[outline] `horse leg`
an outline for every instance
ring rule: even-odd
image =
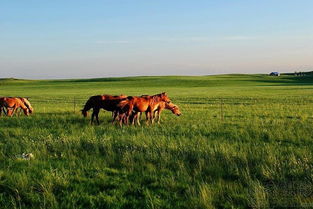
[[[158,111],[158,124],[160,124],[161,112],[162,111]]]
[[[91,124],[92,125],[93,124],[94,114],[93,112],[91,115],[90,125]]]
[[[147,114],[148,112],[147,123],[148,125],[150,121],[151,124],[153,124],[153,119],[154,115],[152,110],[148,110]]]
[[[155,110],[153,113],[153,120],[156,120],[158,114],[158,110]]]
[[[132,112],[131,112],[125,115],[125,124],[128,125],[129,125],[129,123]]]
[[[128,125],[130,115],[129,114],[125,114],[123,118],[123,123],[126,125]]]
[[[133,111],[134,106],[131,104],[130,104],[128,109],[125,114],[125,124],[128,125],[129,121],[129,119]]]
[[[145,112],[146,118],[146,124],[148,124],[148,122],[150,119],[150,115],[148,111]]]
[[[15,113],[17,117],[18,115],[18,118],[21,114],[22,109],[20,108],[16,108],[14,113]],[[12,112],[12,114],[13,114],[13,113]]]
[[[136,121],[138,125],[138,123],[139,118],[140,114],[139,116],[140,112],[134,113],[133,111],[131,121],[132,125],[136,125],[135,124]],[[140,123],[139,124],[140,126]]]
[[[141,112],[137,113],[139,114],[137,118],[137,123],[140,127],[141,126],[140,121],[142,114]]]
[[[15,112],[17,108],[15,106],[9,113],[9,109],[8,112],[8,116],[12,117]]]
[[[4,115],[8,116],[7,115],[8,113],[8,109],[4,107],[3,108]]]
[[[131,117],[130,115],[130,119],[131,125],[135,125],[135,121],[136,119],[137,113],[132,112]]]
[[[7,109],[7,116],[10,116],[11,118],[12,114],[12,109]]]
[[[124,113],[120,113],[118,117],[119,123],[121,128],[123,125],[124,123],[125,125],[125,120],[126,114]]]
[[[140,122],[140,118],[141,114],[142,113],[138,112],[134,114],[133,123],[134,126],[135,124],[135,120],[137,124],[139,126],[141,126]]]
[[[119,116],[119,124],[121,128],[122,126],[124,117],[124,113],[121,113]]]
[[[154,111],[150,111],[150,121],[152,125],[154,122],[155,115]]]
[[[142,118],[142,114],[140,114],[139,120],[143,119]]]
[[[96,119],[98,126],[100,124],[99,121],[99,110],[101,109],[96,109],[95,112],[94,110]]]
[[[146,125],[149,125],[150,117],[151,117],[150,112],[151,111],[146,111],[146,122],[145,120]]]
[[[94,108],[91,116],[91,120],[90,124],[92,125],[94,120],[95,114],[95,110]]]
[[[118,112],[117,111],[113,111],[112,114],[113,119],[112,120],[112,124],[115,122],[118,115]]]

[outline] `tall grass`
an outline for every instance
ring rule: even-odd
[[[312,141],[313,109],[312,104],[313,100],[311,80],[306,79],[302,82],[291,77],[271,78],[259,75],[227,75],[223,76],[193,77],[148,77],[87,80],[43,81],[1,81],[0,95],[10,95],[29,96],[36,113],[29,117],[0,117],[0,208],[234,208],[313,207],[312,179],[313,167]],[[80,115],[79,110],[88,96],[106,93],[136,95],[157,93],[167,91],[173,102],[179,105],[183,113],[179,118],[165,111],[160,125],[133,127],[121,127],[109,125],[110,113],[101,112],[101,123],[98,127],[89,125],[89,120]],[[34,159],[27,160],[20,158],[21,153],[34,153]],[[72,112],[74,96],[77,103],[76,112]]]

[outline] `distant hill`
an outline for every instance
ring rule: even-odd
[[[12,78],[0,78],[0,81],[4,81],[9,80],[7,81],[14,80],[18,80],[20,79]]]
[[[304,76],[313,76],[313,71],[304,72],[298,71],[297,71],[293,73],[282,73],[282,75],[294,75],[301,76],[299,75]]]

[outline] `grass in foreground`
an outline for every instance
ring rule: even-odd
[[[0,118],[0,208],[234,208],[313,207],[313,154],[312,134],[313,118],[313,77],[303,77],[283,76],[276,78],[260,75],[225,75],[219,76],[184,77],[145,77],[80,80],[34,81],[0,80],[0,96],[29,96],[36,112],[30,117]],[[121,128],[109,124],[110,114],[101,112],[101,126],[92,126],[79,114],[79,110],[89,96],[99,94],[126,94],[130,95],[153,94],[166,91],[175,103],[180,106],[184,116],[177,117],[168,112],[163,115],[161,125]],[[34,154],[34,160],[24,160],[19,157],[24,152]]]

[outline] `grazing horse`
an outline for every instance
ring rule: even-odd
[[[119,119],[120,121],[120,127],[122,124],[122,122],[128,124],[129,119],[132,114],[133,114],[132,124],[134,124],[136,119],[137,120],[137,124],[140,125],[139,114],[143,112],[147,113],[146,114],[146,122],[150,121],[148,120],[153,114],[153,109],[154,111],[156,105],[162,102],[169,103],[170,103],[170,100],[165,92],[162,93],[151,96],[149,96],[145,95],[140,97],[128,97],[127,100],[121,101],[119,105],[120,111],[119,113],[124,115]]]
[[[32,114],[34,110],[29,101],[28,98],[24,98],[20,97],[19,98],[23,103],[24,101],[24,105],[28,108],[29,113]]]
[[[173,114],[178,115],[176,116],[180,116],[182,114],[181,111],[180,111],[178,106],[173,103],[168,103],[162,102],[164,103],[159,103],[161,104],[157,107],[158,108],[154,110],[154,114],[152,119],[152,123],[153,123],[153,119],[157,117],[158,117],[158,124],[160,124],[161,112],[165,109],[171,110]]]
[[[16,97],[1,97],[0,100],[0,116],[3,110],[4,112],[4,108],[8,109],[7,110],[7,115],[9,116],[13,116],[14,112],[19,108],[21,108],[26,116],[27,116],[34,111],[30,103],[26,98]]]
[[[94,119],[95,116],[96,118],[97,123],[99,126],[99,112],[101,108],[108,111],[111,111],[112,113],[113,118],[112,123],[113,123],[117,116],[118,112],[117,113],[118,108],[119,107],[117,107],[120,101],[127,98],[127,96],[123,95],[118,96],[106,95],[95,95],[97,96],[93,96],[88,99],[83,109],[82,108],[82,113],[84,117],[87,117],[88,113],[87,112],[91,109],[93,109],[93,112],[91,118],[91,124],[93,123]]]

